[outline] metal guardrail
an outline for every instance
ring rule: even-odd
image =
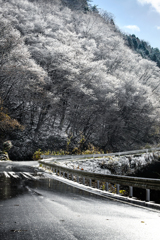
[[[101,182],[105,183],[105,190],[108,191],[109,189],[109,183],[116,184],[116,193],[119,194],[120,186],[121,185],[130,187],[129,188],[129,197],[132,198],[133,196],[133,187],[139,188],[146,189],[146,201],[149,202],[150,200],[150,189],[155,190],[160,190],[160,179],[141,178],[118,175],[108,175],[90,172],[87,172],[83,170],[78,170],[65,167],[55,163],[55,162],[49,162],[44,160],[40,160],[39,163],[44,167],[46,167],[50,169],[55,172],[56,172],[57,175],[65,177],[66,175],[68,179],[74,180],[75,176],[77,177],[77,182],[79,182],[79,177],[83,177],[83,184],[85,184],[85,179],[89,179],[89,186],[92,186],[92,180],[97,181],[97,188],[99,188],[99,183]],[[50,158],[50,161],[53,160],[53,161],[58,160],[72,160],[76,158],[77,156],[79,159],[79,155],[75,156],[71,156],[74,158],[70,159],[67,155],[66,158],[62,157],[57,159],[57,156],[55,160],[55,158]],[[132,154],[145,152],[141,150],[140,149],[137,153],[137,151],[124,152],[123,151],[123,155],[127,155],[125,153],[129,154],[134,153]],[[84,158],[94,156],[92,155],[84,155],[86,156],[81,156]],[[107,156],[111,156],[111,154],[107,154]],[[106,157],[106,154],[101,155]],[[156,149],[156,150],[160,150],[160,149]],[[117,155],[117,153],[115,154],[113,155]]]
[[[107,156],[116,156],[129,155],[141,153],[145,153],[157,151],[160,151],[160,148],[152,148],[148,149],[136,150],[131,151],[119,152],[114,153],[100,154],[95,154],[79,155],[64,155],[66,156],[60,155],[41,155],[41,156],[43,159],[52,158],[59,160],[65,160],[69,159],[70,160],[74,159],[74,160],[78,158],[78,159],[93,158]]]

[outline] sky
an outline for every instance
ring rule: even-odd
[[[115,23],[122,32],[129,34],[134,34],[141,40],[143,40],[149,43],[152,47],[156,48],[156,47],[160,49],[160,0],[92,0],[91,3],[92,5],[96,5],[98,9],[102,9],[108,11],[106,12],[112,13],[113,17]]]

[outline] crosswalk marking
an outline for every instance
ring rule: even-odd
[[[6,178],[10,178],[10,174],[9,176],[8,173],[4,171],[5,172],[3,172]]]
[[[28,176],[32,179],[37,179],[34,177],[30,174],[26,172],[23,173]]]
[[[32,179],[31,178],[24,174],[26,173],[22,172],[20,174],[24,177],[28,179]]]
[[[10,177],[17,179],[19,179],[21,177],[28,179],[36,180],[36,177],[32,176],[31,173],[23,172],[17,172],[19,173],[15,172],[10,172],[12,171],[9,172],[3,171],[3,175],[4,174],[6,178],[12,178]]]
[[[21,178],[14,172],[8,172],[8,174],[15,178]]]

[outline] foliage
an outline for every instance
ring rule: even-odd
[[[40,160],[42,153],[40,148],[39,150],[38,150],[34,153],[32,158],[34,159],[32,160]]]
[[[70,151],[68,149],[68,145],[70,144],[67,144],[66,149],[66,150],[59,149],[61,150],[57,151],[49,151],[51,150],[41,152],[41,154],[46,155],[73,155],[71,154],[76,155],[80,155],[95,154],[102,154],[105,152],[101,150],[100,150],[91,144],[88,145],[85,150],[82,151],[80,147],[80,145],[79,146],[74,148],[74,149]],[[80,144],[83,142],[84,138],[82,137],[83,138],[79,141],[79,145]],[[70,142],[70,141],[69,139],[67,143],[71,143]]]
[[[158,48],[154,48],[150,46],[148,42],[146,42],[143,40],[141,40],[133,34],[131,35],[124,35],[125,41],[126,39],[126,44],[132,49],[138,53],[144,58],[150,59],[151,60],[157,63],[157,66],[160,67],[160,50]]]
[[[151,147],[151,145],[147,143],[144,147],[146,149],[150,149]]]
[[[61,149],[58,151],[50,151],[50,150],[42,152],[41,154],[46,155],[69,155],[69,152],[65,151]]]
[[[13,119],[7,114],[1,111],[0,114],[0,132],[2,133],[4,132],[8,132],[16,128],[21,128],[21,125],[14,119]]]
[[[89,143],[89,144],[86,150],[81,152],[83,153],[81,154],[104,154],[104,151],[100,149],[99,148],[94,146],[93,144]]]
[[[119,193],[124,196],[127,196],[128,194],[129,193],[125,190],[119,190]]]
[[[3,150],[4,151],[0,151],[0,162],[1,160],[4,161],[10,160],[9,157],[8,153]]]
[[[71,141],[73,136],[70,136],[67,140],[67,142],[66,151],[69,152],[69,149]]]
[[[6,135],[11,132],[15,129],[19,129],[23,130],[23,126],[19,124],[19,122],[17,120],[13,119],[7,114],[7,110],[3,107],[2,101],[0,99],[0,137],[1,135],[0,140],[1,141],[6,138]]]
[[[13,145],[12,145],[11,141],[7,141],[3,143],[3,152],[8,151],[12,148]]]
[[[76,147],[72,150],[72,154],[76,155],[80,155],[81,153],[80,149],[77,147]]]

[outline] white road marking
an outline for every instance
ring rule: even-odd
[[[9,173],[12,177],[16,178],[20,178],[19,177],[15,172],[8,172],[8,175]]]
[[[32,179],[26,175],[22,172],[20,174],[24,177],[28,179]]]
[[[5,177],[10,178],[10,174],[9,176],[8,173],[4,171],[3,174],[4,172]]]
[[[6,178],[14,177],[15,178],[21,178],[14,172],[7,172],[5,171],[3,172]],[[30,173],[24,172],[20,172],[20,174],[24,177],[28,179],[32,179],[36,180],[36,177],[32,176]]]
[[[30,174],[30,173],[25,172],[23,173],[33,179],[37,179]]]

